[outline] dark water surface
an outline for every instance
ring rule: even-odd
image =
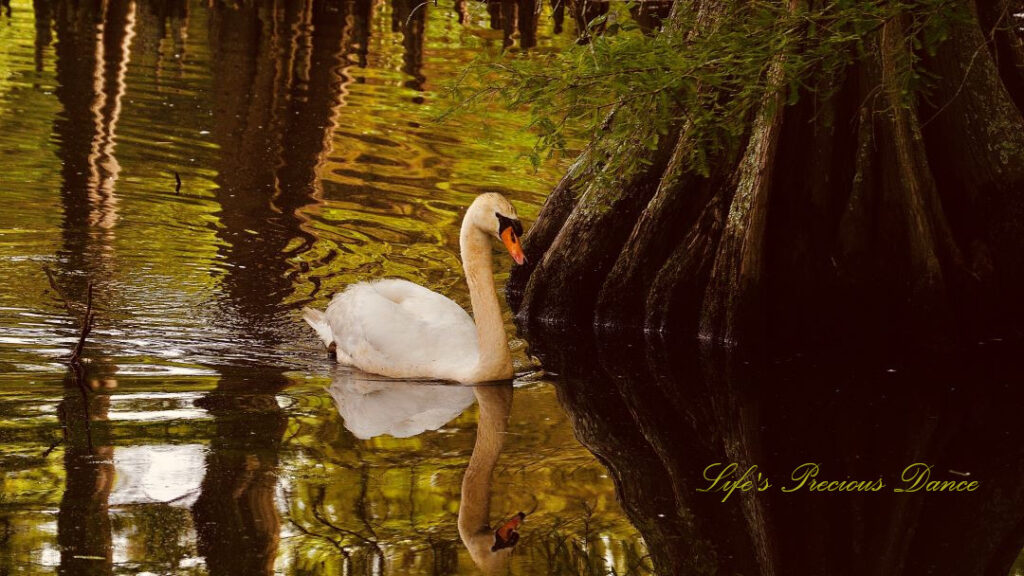
[[[579,334],[537,335],[534,348],[558,379],[535,372],[522,340],[512,341],[522,377],[514,384],[471,388],[381,381],[335,367],[298,316],[302,305],[318,306],[351,281],[387,276],[407,278],[468,303],[457,252],[460,212],[480,191],[502,191],[530,223],[564,166],[554,162],[535,174],[521,156],[533,144],[514,115],[483,125],[464,118],[440,126],[432,122],[444,105],[437,91],[484,47],[537,41],[536,51],[560,49],[572,38],[552,35],[550,20],[511,38],[484,3],[385,0],[240,2],[96,0],[13,0],[9,17],[0,10],[0,438],[0,574],[474,574],[480,565],[515,574],[843,574],[999,574],[1024,575],[1024,485],[1017,348],[993,341],[945,363],[844,352],[835,357],[750,364],[670,346],[591,342]],[[946,476],[977,478],[985,489],[970,495],[737,494],[728,499],[698,492],[705,466],[717,460],[759,465],[775,479],[805,461],[821,463],[823,478],[887,478],[919,459]],[[518,546],[492,554],[490,533],[462,539],[455,524],[460,508],[496,522],[528,511]],[[98,323],[87,341],[81,387],[64,363],[78,339],[81,305],[92,282]],[[479,480],[462,484],[472,454]]]
[[[634,346],[620,339],[594,342],[586,334],[533,332],[529,336],[546,367],[562,371],[556,389],[581,441],[606,464],[620,491],[622,505],[648,545],[654,567],[659,574],[767,574],[844,576],[937,574],[1019,576],[1024,570],[1024,429],[1018,424],[1024,399],[1023,346],[998,340],[979,342],[967,349],[933,350],[843,348],[781,358],[763,358],[656,339]],[[730,491],[722,482],[709,482],[732,463],[750,472],[751,486]],[[978,485],[970,492],[932,491],[931,481]],[[840,482],[867,487],[842,491]]]

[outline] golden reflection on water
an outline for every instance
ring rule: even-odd
[[[47,284],[40,265],[51,264],[72,299],[80,298],[89,280],[95,282],[97,303],[105,312],[94,343],[122,370],[174,373],[232,361],[302,362],[304,333],[291,312],[308,302],[320,303],[352,280],[383,276],[405,277],[465,300],[457,256],[457,223],[464,206],[482,190],[500,190],[530,218],[562,168],[554,164],[535,174],[522,156],[533,143],[513,116],[484,127],[469,119],[439,126],[432,121],[446,105],[435,91],[484,47],[502,44],[501,32],[457,23],[461,12],[444,5],[411,9],[409,0],[365,0],[240,4],[111,0],[82,2],[14,2],[12,19],[0,31],[3,43],[0,59],[0,150],[9,159],[1,178],[9,204],[0,216],[0,272],[12,282],[0,295],[0,326],[7,328],[0,344],[0,365],[10,372],[60,371],[56,358],[74,329]],[[539,31],[539,50],[570,39],[552,38]],[[487,17],[483,5],[460,6],[481,21]]]
[[[390,392],[387,383],[335,392],[342,377],[227,369],[218,381],[168,383],[173,392],[153,392],[164,381],[120,380],[116,393],[83,395],[77,387],[38,383],[31,393],[7,391],[0,398],[4,501],[0,509],[0,530],[6,530],[0,567],[12,573],[101,573],[268,574],[272,572],[326,574],[471,574],[494,563],[478,557],[494,543],[493,527],[521,510],[529,513],[518,545],[497,555],[516,574],[602,573],[612,566],[621,574],[645,563],[643,545],[621,515],[605,471],[576,441],[550,386],[542,383],[523,387],[449,388],[452,395],[414,409],[388,407],[410,399]],[[379,434],[362,440],[347,428],[367,428],[337,415],[345,403],[372,404],[378,411],[375,435],[383,426],[405,438]],[[460,536],[459,519],[472,517],[482,531]],[[493,443],[503,418],[509,419],[502,447]],[[439,408],[445,414],[420,416]]]
[[[533,143],[513,115],[484,127],[469,118],[438,127],[432,121],[444,107],[437,90],[482,48],[522,42],[546,51],[572,40],[551,35],[549,20],[521,31],[483,4],[394,0],[211,2],[177,0],[14,0],[10,16],[0,16],[0,178],[6,202],[0,217],[0,463],[0,574],[298,574],[464,574],[478,571],[459,535],[460,488],[474,445],[479,414],[472,389],[445,388],[449,407],[425,419],[407,412],[403,426],[358,421],[358,416],[416,399],[338,376],[296,314],[303,304],[323,305],[331,294],[353,280],[385,276],[408,278],[466,302],[457,249],[458,222],[466,204],[482,190],[502,191],[530,221],[563,167],[554,164],[535,174],[522,156]],[[540,382],[516,390],[506,439],[486,492],[494,524],[520,510],[531,511],[509,568],[514,573],[623,573],[645,567],[643,543],[618,509],[606,470],[576,441],[548,383]],[[86,348],[85,389],[65,377],[63,358],[78,339],[78,324],[62,300],[79,301],[93,282],[98,322]],[[47,282],[44,265],[53,270],[57,291]]]

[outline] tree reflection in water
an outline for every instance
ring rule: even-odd
[[[1021,402],[1019,346],[996,342],[958,351],[852,350],[772,361],[742,359],[731,353],[709,353],[672,343],[624,345],[622,338],[604,346],[580,335],[538,331],[530,334],[548,367],[564,369],[558,392],[580,439],[610,468],[625,510],[646,541],[659,574],[849,574],[1007,574],[1024,545],[1024,444],[1015,420]],[[708,485],[704,468],[715,462],[739,464],[741,470],[756,465],[773,486],[764,492],[736,492],[723,504],[723,492],[698,492]],[[894,493],[904,468],[915,461],[934,465],[933,479],[978,480],[981,488],[970,494]],[[807,461],[820,465],[820,480],[883,480],[887,487],[879,492],[813,493],[805,489],[783,494],[781,487],[792,487],[791,471]],[[566,348],[567,341],[585,345]]]
[[[64,575],[96,575],[113,573],[112,536],[109,500],[114,481],[113,447],[109,438],[109,427],[104,426],[109,408],[110,396],[106,394],[94,394],[86,391],[73,373],[69,373],[63,400],[57,409],[64,432],[64,454],[65,484],[58,514],[57,528],[60,551],[60,562],[58,573]]]
[[[281,520],[275,500],[279,452],[288,418],[273,395],[287,384],[287,379],[269,377],[256,384],[244,376],[248,369],[226,368],[219,387],[196,403],[214,417],[215,431],[209,447],[200,494],[192,509],[198,538],[198,549],[211,575],[228,574],[272,575],[277,553]]]
[[[293,331],[279,325],[293,320],[278,313],[282,302],[294,290],[292,276],[297,272],[290,260],[309,249],[317,238],[307,229],[303,209],[321,202],[323,191],[317,171],[331,152],[332,135],[349,81],[345,56],[353,39],[366,39],[368,31],[353,31],[352,21],[367,25],[367,19],[353,18],[352,11],[371,0],[317,2],[308,1],[287,3],[282,9],[251,5],[239,7],[218,3],[214,6],[210,41],[214,59],[214,138],[221,148],[216,197],[222,209],[220,235],[225,241],[222,254],[232,265],[226,272],[225,285],[229,294],[227,317],[243,320],[236,328],[240,338],[269,345],[291,335]]]

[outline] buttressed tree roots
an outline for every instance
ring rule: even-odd
[[[811,97],[791,98],[794,88],[783,76],[784,52],[766,70],[769,86],[738,143],[717,149],[703,172],[689,166],[691,140],[682,121],[655,148],[623,143],[617,153],[643,157],[644,168],[621,178],[598,178],[602,163],[591,169],[571,171],[553,190],[524,244],[531,265],[513,271],[508,295],[522,325],[594,324],[597,330],[640,329],[656,334],[670,332],[728,345],[766,342],[797,345],[838,337],[892,336],[915,342],[1014,334],[1021,328],[1024,309],[1024,45],[1023,0],[979,0],[958,6],[968,16],[955,20],[936,50],[917,50],[905,18],[889,18],[863,37],[856,57]],[[706,29],[717,26],[728,2],[690,2],[699,17],[688,21]],[[929,80],[926,89],[910,85],[902,74],[911,58]],[[672,30],[679,10],[674,10],[662,34],[695,32]]]

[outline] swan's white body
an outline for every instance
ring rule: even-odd
[[[451,380],[468,383],[511,378],[513,373],[511,358],[493,278],[490,236],[498,234],[499,216],[516,219],[515,209],[499,194],[483,194],[474,201],[464,217],[460,237],[460,248],[475,319],[450,299],[406,280],[390,279],[354,284],[333,298],[325,312],[305,308],[303,317],[316,331],[326,346],[334,345],[338,361],[363,371],[395,378],[413,378]]]
[[[394,279],[356,283],[334,298],[324,314],[324,320],[331,329],[330,338],[335,344],[338,361],[367,372],[399,378],[457,379],[452,377],[461,369],[476,362],[478,356],[476,327],[470,315],[452,300],[409,281]]]

